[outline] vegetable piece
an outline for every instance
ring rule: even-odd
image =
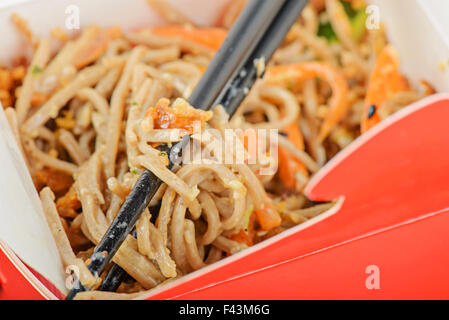
[[[175,26],[161,26],[155,27],[151,29],[153,34],[158,36],[178,38],[194,42],[210,49],[217,51],[220,47],[227,35],[227,31],[225,29],[217,28],[196,28],[189,26]]]
[[[33,75],[37,75],[42,73],[42,68],[40,66],[36,65],[34,65],[32,69],[32,73]]]
[[[310,3],[311,6],[315,8],[316,11],[320,11],[324,9],[325,8],[325,4],[324,0],[311,0]]]
[[[14,24],[18,29],[25,37],[29,43],[29,44],[34,45],[34,42],[35,38],[30,28],[27,20],[26,20],[16,13],[12,13],[11,18],[11,19]]]
[[[73,178],[65,173],[58,171],[54,169],[47,168],[43,168],[35,172],[33,176],[36,187],[37,190],[41,190],[43,187],[48,186],[55,194],[59,194],[68,190],[73,183]]]
[[[244,215],[243,219],[244,221],[244,225],[243,229],[246,233],[247,232],[250,230],[251,219],[254,215],[253,216],[254,207],[252,204],[247,210]]]
[[[338,38],[329,21],[324,23],[320,23],[318,29],[317,35],[321,37],[323,37],[330,43],[338,42]]]
[[[365,132],[382,120],[381,114],[385,114],[385,112],[379,112],[382,105],[387,100],[394,94],[403,91],[408,91],[410,87],[407,80],[399,71],[399,57],[395,49],[390,44],[382,50],[379,55],[370,77],[368,88],[365,100],[364,110],[362,115],[361,128],[362,132]]]
[[[262,230],[267,230],[265,231],[272,229],[281,225],[282,220],[280,215],[271,202],[267,202],[264,204],[264,208],[258,210],[254,210],[256,218]]]
[[[229,235],[229,239],[234,241],[246,244],[247,246],[251,246],[253,245],[253,241],[249,234],[247,233],[242,229],[237,233],[230,236]]]
[[[78,214],[77,210],[81,209],[81,203],[78,198],[75,190],[73,186],[72,186],[66,194],[57,200],[56,205],[59,215],[66,218],[74,218],[78,216]]]
[[[302,63],[273,66],[267,68],[267,72],[265,78],[268,83],[280,85],[287,87],[292,84],[292,81],[302,81],[318,77],[327,81],[330,85],[332,89],[332,97],[329,102],[329,111],[326,115],[318,137],[319,142],[323,142],[324,140],[345,115],[348,109],[347,94],[348,96],[348,87],[346,81],[339,71],[327,64],[318,62],[302,62]]]
[[[306,167],[294,156],[287,150],[280,146],[278,152],[279,160],[279,164],[278,173],[281,180],[284,186],[289,189],[294,190],[298,190],[304,186],[304,181],[298,180],[298,174],[302,174],[306,178],[308,177],[308,173]],[[304,140],[301,132],[296,122],[296,120],[282,131],[287,135],[287,139],[295,145],[299,150],[304,150]]]
[[[153,117],[154,129],[172,129],[177,128],[186,130],[189,133],[193,133],[195,128],[195,122],[199,122],[203,128],[205,122],[211,119],[212,115],[212,111],[205,111],[193,108],[183,99],[177,98],[170,108],[170,101],[167,99],[160,99],[154,108],[149,108],[146,114],[147,117]]]
[[[340,1],[343,7],[345,12],[350,19],[355,17],[357,15],[358,11],[353,8],[351,1]]]
[[[355,15],[354,17],[350,18],[351,30],[352,37],[354,41],[359,42],[366,31],[366,23],[367,15],[365,10],[364,9],[362,10],[358,10]]]
[[[33,92],[33,94],[31,98],[30,102],[33,107],[35,106],[39,106],[44,103],[49,99],[49,96],[45,94],[37,92]]]
[[[359,9],[354,8],[351,1],[340,1],[349,20],[349,24],[351,31],[351,36],[355,42],[359,42],[363,35],[365,34],[366,30],[365,24],[367,17],[365,6]],[[337,42],[339,41],[338,37],[333,28],[330,22],[326,21],[327,22],[320,22],[317,35],[325,38],[330,43]]]
[[[245,214],[244,219],[246,220],[244,228],[237,233],[229,236],[229,239],[235,241],[246,244],[246,245],[251,246],[254,244],[253,239],[255,235],[254,225],[255,223],[256,216],[254,213],[254,209],[252,205],[247,211]]]

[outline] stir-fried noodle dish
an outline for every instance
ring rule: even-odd
[[[319,215],[333,207],[333,202],[316,203],[307,199],[303,191],[311,178],[325,163],[359,136],[396,111],[434,92],[431,86],[423,81],[419,87],[412,87],[399,70],[399,58],[393,46],[387,43],[383,25],[368,31],[366,27],[366,5],[363,1],[313,0],[305,9],[269,62],[257,61],[261,76],[231,120],[220,105],[210,111],[196,110],[187,100],[246,2],[242,0],[230,1],[216,27],[197,27],[175,8],[162,1],[150,0],[149,4],[169,21],[166,26],[146,27],[126,32],[118,27],[108,28],[89,26],[74,36],[68,36],[61,28],[52,30],[48,38],[37,38],[22,17],[13,14],[12,21],[21,31],[33,53],[30,59],[18,58],[13,67],[0,69],[0,98],[11,127],[40,196],[47,221],[54,237],[64,266],[77,265],[81,283],[92,290],[76,295],[81,299],[104,298],[129,298],[232,255]],[[115,294],[95,291],[105,274],[92,275],[86,267],[95,246],[101,239],[140,175],[146,168],[162,180],[163,184],[138,222],[134,236],[130,234],[112,260],[129,274]],[[189,134],[201,148],[201,161],[185,161],[171,170],[167,169],[168,155],[157,147],[172,144]],[[242,148],[228,146],[225,137],[230,130]],[[213,148],[224,145],[220,153]],[[235,161],[223,161],[226,155]]]

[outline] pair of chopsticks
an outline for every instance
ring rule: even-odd
[[[262,76],[263,72],[256,64],[256,60],[268,62],[274,52],[281,43],[309,0],[251,0],[242,12],[198,84],[189,99],[190,104],[202,110],[209,110],[218,105],[222,105],[229,115],[232,116],[258,78]],[[96,247],[92,255],[96,259],[91,259],[88,268],[92,274],[100,276],[109,264],[112,258],[126,238],[133,230],[137,221],[163,182],[149,170],[145,170],[126,199],[106,233]],[[127,274],[117,265],[113,265],[100,286],[100,290],[115,291]],[[183,148],[190,140],[190,136],[186,136],[171,148],[164,145],[159,148],[170,155],[168,168],[172,168],[174,164],[179,164]],[[77,293],[88,290],[77,280],[65,299],[72,300]]]

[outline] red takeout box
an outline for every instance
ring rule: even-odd
[[[328,163],[313,179],[307,189],[308,198],[318,201],[338,199],[337,205],[330,211],[255,246],[152,291],[145,299],[396,299],[403,298],[449,299],[449,254],[449,150],[449,94],[437,94],[403,109],[358,139]],[[38,198],[8,127],[4,114],[0,111],[0,264],[0,299],[62,299],[66,292],[64,275],[55,246],[42,214]],[[449,73],[439,68],[439,62],[449,60],[449,43],[430,3],[443,4],[438,0],[378,0],[371,2],[378,6],[381,19],[385,20],[391,41],[399,50],[404,71],[415,83],[424,78],[442,92],[449,92]],[[1,44],[0,62],[6,62],[21,51],[17,34],[8,23],[8,16],[15,11],[30,21],[31,27],[42,35],[54,26],[64,26],[67,6],[76,2],[80,13],[81,27],[95,22],[103,26],[118,25],[130,28],[162,22],[146,5],[144,0],[123,1],[117,0],[77,1],[55,0],[39,0],[0,10],[0,26],[6,35]],[[227,0],[172,0],[190,17],[201,25],[213,24]]]

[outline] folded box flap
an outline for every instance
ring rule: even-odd
[[[178,288],[158,293],[147,299],[224,299],[296,299],[448,299],[449,276],[447,278],[447,268],[449,261],[447,235],[447,226],[449,222],[449,209],[419,219],[345,242],[331,246],[313,254],[304,255],[266,268],[262,268],[221,281],[215,281],[212,285]]]
[[[0,174],[1,178],[0,189],[0,233],[0,240],[13,250],[22,260],[28,263],[54,284],[61,291],[65,293],[64,272],[56,246],[44,217],[40,200],[34,187],[32,180],[10,128],[2,107],[0,109]]]

